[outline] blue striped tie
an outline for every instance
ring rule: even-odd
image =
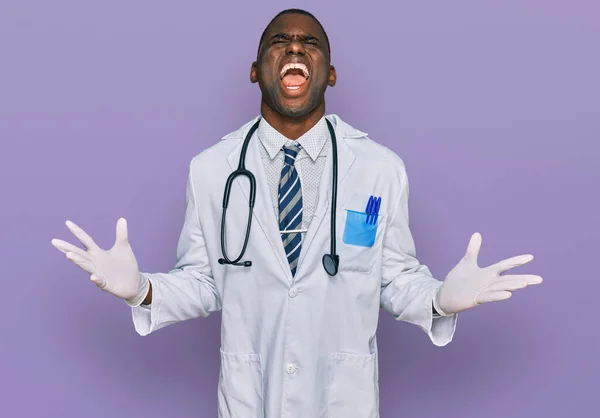
[[[284,166],[281,173],[281,177],[279,187],[279,226],[281,231],[287,230],[300,229],[302,221],[302,197],[300,180],[294,164],[300,145],[296,143],[291,146],[284,146]],[[291,270],[293,277],[297,269],[298,258],[300,253],[302,237],[300,233],[284,233],[282,237],[284,247]]]

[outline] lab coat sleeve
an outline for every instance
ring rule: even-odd
[[[190,319],[208,316],[210,313],[221,309],[221,301],[213,279],[201,226],[197,212],[191,165],[187,182],[184,225],[177,246],[177,262],[173,269],[167,273],[141,273],[148,278],[152,286],[152,303],[147,306],[132,307],[132,314],[135,330],[141,335],[145,335],[171,324]]]
[[[385,231],[383,246],[381,298],[381,306],[387,311],[393,314],[397,320],[409,322],[418,326],[427,333],[431,341],[437,346],[447,345],[452,339],[456,328],[457,315],[437,317],[433,313],[433,300],[438,289],[443,283],[433,277],[427,266],[423,265],[417,260],[414,242],[409,227],[408,204],[408,181],[404,165],[401,161],[397,174],[397,181],[400,188],[399,196],[388,216],[390,217]]]

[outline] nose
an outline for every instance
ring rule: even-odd
[[[297,55],[304,55],[305,51],[304,47],[302,43],[298,38],[294,37],[290,41],[286,49],[286,54]]]

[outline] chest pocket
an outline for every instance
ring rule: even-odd
[[[378,262],[381,260],[383,235],[387,217],[386,213],[379,212],[377,219],[373,222],[367,223],[367,214],[364,207],[360,208],[361,203],[357,203],[357,199],[351,199],[338,210],[338,220],[336,225],[338,240],[338,247],[337,251],[340,259],[339,271],[370,273]]]

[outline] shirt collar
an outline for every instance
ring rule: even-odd
[[[325,117],[322,117],[312,128],[296,140],[302,147],[314,162],[324,148],[325,143],[329,137],[329,133],[326,122]],[[257,130],[258,137],[261,142],[267,151],[271,159],[275,157],[284,145],[294,142],[283,135],[274,128],[262,117]]]

